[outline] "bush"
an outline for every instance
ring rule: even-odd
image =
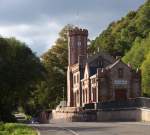
[[[37,134],[32,128],[27,126],[23,124],[8,123],[4,124],[5,123],[0,123],[0,135],[37,135]]]

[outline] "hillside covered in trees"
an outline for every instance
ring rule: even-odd
[[[118,21],[110,23],[110,24],[107,29],[102,32],[96,39],[92,41],[90,48],[93,51],[99,50],[96,48],[100,48],[101,51],[110,53],[113,55],[119,55],[123,56],[122,60],[126,63],[130,63],[134,69],[138,69],[137,68],[142,70],[142,82],[143,94],[149,96],[150,96],[150,0],[148,0],[145,4],[140,7],[137,11],[131,11],[124,17],[123,17]]]

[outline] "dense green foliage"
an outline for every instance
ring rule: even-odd
[[[12,112],[14,111],[20,106],[24,107],[26,109],[25,107],[28,103],[29,100],[32,96],[33,91],[34,93],[34,85],[42,78],[44,69],[39,60],[25,44],[13,38],[6,39],[1,37],[0,40],[0,98],[0,120],[7,121],[12,120],[11,117]]]
[[[149,96],[150,96],[150,49],[149,52],[147,56],[146,55],[146,59],[142,64],[142,80],[143,84],[142,82],[143,86],[143,91],[144,95]]]
[[[36,131],[35,131],[30,127],[26,126],[22,124],[18,124],[6,123],[7,124],[0,123],[0,135],[37,135]]]
[[[96,39],[92,41],[92,46],[90,47],[94,50],[96,50],[98,47],[102,50],[100,51],[105,51],[110,53],[119,52],[123,55],[132,47],[133,43],[136,39],[137,38],[146,38],[150,30],[150,1],[148,1],[136,11],[132,11],[127,14],[127,16],[123,17],[122,18],[122,19],[116,22],[112,22],[108,27],[108,28],[101,33]]]
[[[92,51],[97,51],[99,47],[102,52],[108,52],[112,54],[113,55],[118,55],[124,56],[123,61],[127,63],[130,63],[134,69],[139,68],[142,70],[142,82],[143,94],[149,96],[150,96],[150,77],[149,72],[150,66],[150,62],[148,59],[150,47],[150,35],[149,37],[150,29],[150,0],[148,0],[145,4],[140,7],[137,11],[132,11],[130,12],[124,17],[120,20],[116,22],[112,22],[108,27],[108,28],[101,33],[96,39],[92,41],[92,43],[90,47]]]
[[[124,62],[128,63],[129,61],[130,63],[134,69],[139,68],[142,70],[142,84],[143,94],[147,96],[150,96],[150,61],[149,57],[150,51],[150,34],[146,39],[142,39],[141,41],[141,39],[134,42],[133,46],[129,52],[123,57]]]

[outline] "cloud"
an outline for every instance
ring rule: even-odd
[[[58,36],[58,32],[67,24],[73,24],[88,29],[90,34],[89,35],[91,39],[98,35],[101,31],[105,29],[109,23],[120,18],[120,17],[125,15],[128,11],[136,9],[145,1],[143,0],[133,0],[135,1],[127,0],[0,0],[0,34],[4,36],[14,36],[19,39],[25,42],[36,52],[40,55],[54,44],[55,41]]]
[[[57,34],[62,27],[54,22],[49,22],[47,23],[37,24],[39,25],[31,24],[29,25],[25,24],[15,25],[11,25],[7,26],[7,25],[0,26],[0,32],[2,36],[9,37],[17,37],[17,39],[22,40],[20,41],[26,42],[28,46],[30,46],[33,50],[34,51],[39,52],[43,52],[47,50],[55,41],[55,39],[57,36]]]

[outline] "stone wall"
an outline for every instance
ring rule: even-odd
[[[73,108],[74,109],[70,108],[69,109],[65,108],[66,109],[57,110],[53,110],[52,112],[52,116],[50,120],[50,122],[69,122],[78,122],[95,121],[99,122],[106,121],[149,121],[150,123],[150,109],[138,108],[118,109],[100,110],[81,110]]]
[[[146,121],[150,122],[150,109],[137,108],[134,108],[130,109],[123,109],[107,110],[99,110],[97,113],[97,121]]]
[[[97,113],[97,121],[141,121],[141,110],[139,109],[116,109],[114,110],[99,110]]]
[[[97,121],[97,111],[95,110],[84,110],[79,108],[71,107],[65,107],[67,108],[63,108],[58,110],[53,110],[52,112],[52,116],[50,122],[54,121],[57,122],[63,121],[70,122],[78,122],[93,121]]]

